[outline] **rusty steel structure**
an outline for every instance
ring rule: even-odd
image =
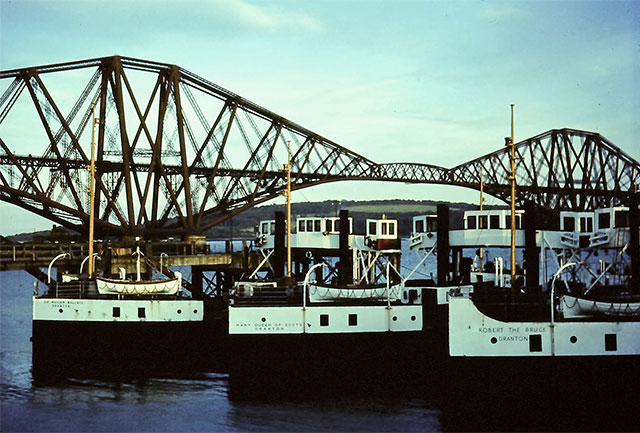
[[[287,184],[283,166],[291,155],[291,188],[295,190],[319,184],[343,180],[366,180],[442,184],[479,189],[483,171],[486,192],[506,201],[509,193],[507,148],[452,168],[413,163],[377,163],[178,66],[124,57],[114,56],[73,62],[4,71],[0,71],[0,198],[79,232],[87,232],[90,211],[86,193],[93,104],[97,107],[96,205],[96,230],[99,234],[157,236],[168,234],[199,234],[244,210],[282,194]],[[516,144],[518,206],[529,200],[550,211],[583,210],[622,202],[628,191],[639,183],[640,164],[599,134],[568,129],[553,130]]]

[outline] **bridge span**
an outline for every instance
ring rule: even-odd
[[[280,195],[287,184],[282,165],[290,160],[293,190],[341,180],[369,180],[450,185],[479,189],[482,177],[486,193],[507,201],[509,191],[507,147],[451,168],[415,163],[377,163],[176,65],[116,56],[57,64],[0,71],[0,198],[81,233],[88,231],[89,211],[87,166],[90,162],[92,134],[96,144],[96,231],[101,235],[138,235],[154,237],[169,234],[198,234],[250,207]],[[640,164],[598,133],[568,129],[554,129],[516,144],[517,206],[531,201],[547,211],[584,210],[624,202],[627,192],[640,182]]]

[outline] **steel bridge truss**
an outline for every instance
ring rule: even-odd
[[[147,236],[200,233],[242,211],[280,195],[286,186],[283,166],[290,158],[293,190],[338,180],[376,180],[456,185],[479,189],[481,175],[487,192],[505,200],[508,189],[508,157],[506,148],[451,169],[426,164],[404,163],[378,164],[178,66],[117,56],[0,72],[0,162],[0,198],[75,230],[85,233],[89,221],[88,174],[92,136],[95,122],[96,164],[96,229],[103,234],[138,234]],[[571,209],[580,210],[620,201],[625,192],[638,182],[639,164],[598,134],[565,129],[552,131],[516,144],[519,163],[516,173],[520,205],[528,199],[553,210]]]

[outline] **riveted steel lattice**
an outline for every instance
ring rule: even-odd
[[[174,65],[116,56],[0,72],[0,198],[78,231],[86,231],[89,217],[88,182],[93,104],[99,122],[96,128],[96,228],[104,234],[138,234],[147,235],[200,233],[249,207],[279,196],[285,187],[284,165],[290,154],[294,189],[340,180],[378,180],[459,185],[478,189],[482,169],[488,192],[504,199],[506,188],[506,152],[502,150],[451,169],[426,164],[404,163],[376,163],[192,73]],[[584,209],[611,202],[638,181],[638,164],[598,134],[569,130],[549,132],[516,145],[520,163],[517,170],[519,201],[530,200],[553,209]]]
[[[516,168],[517,202],[518,206],[523,206],[525,201],[532,201],[541,207],[553,211],[568,210],[581,211],[625,203],[627,194],[640,180],[640,164],[606,139],[597,133],[567,129],[549,131],[516,144],[515,149],[517,164]],[[451,169],[451,183],[476,188],[478,187],[482,175],[487,192],[507,202],[510,192],[508,187],[509,153],[506,147],[490,154],[460,165]]]

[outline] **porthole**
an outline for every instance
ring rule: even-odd
[[[491,341],[492,344],[496,344],[498,340],[497,339],[496,337],[492,337],[490,341]]]
[[[261,320],[262,322],[266,322],[266,318],[264,317],[262,317]]]
[[[182,313],[181,309],[178,309],[177,312],[177,314],[181,314]]]
[[[397,316],[393,316],[392,319],[393,321],[397,321]]]
[[[198,310],[196,309],[194,309],[193,312],[195,314],[197,314]]]
[[[414,315],[411,316],[411,321],[415,321],[416,320],[416,316]]]
[[[57,311],[59,311],[59,313],[63,313],[63,309],[61,308]]]
[[[577,337],[575,336],[571,336],[570,338],[570,342],[573,344],[575,344],[577,341]]]

